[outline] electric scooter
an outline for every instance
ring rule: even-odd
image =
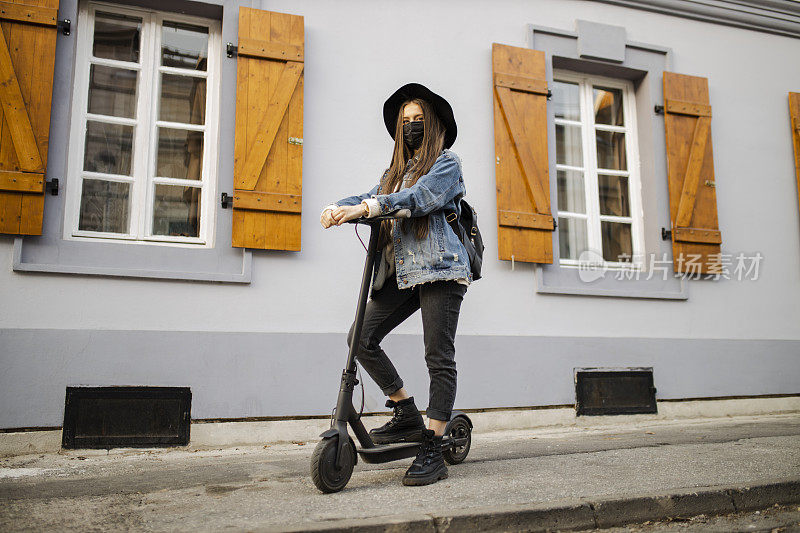
[[[402,442],[386,444],[375,444],[361,421],[360,413],[355,410],[352,401],[354,388],[359,382],[357,378],[356,352],[361,335],[366,306],[369,295],[376,255],[380,222],[392,218],[409,218],[410,212],[406,209],[397,212],[395,216],[383,216],[354,219],[349,223],[370,225],[370,236],[357,307],[352,341],[349,351],[346,366],[342,374],[336,407],[331,418],[331,427],[320,435],[322,439],[313,452],[311,466],[311,476],[317,488],[324,493],[340,492],[348,483],[359,455],[365,463],[383,463],[417,456],[421,442]],[[473,423],[465,413],[453,410],[445,429],[443,443],[443,458],[449,464],[454,465],[464,461],[470,449]],[[357,447],[348,432],[348,423],[361,446]]]

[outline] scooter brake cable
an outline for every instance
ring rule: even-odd
[[[365,245],[358,232],[358,224],[354,224],[354,226],[355,232],[358,238],[361,243],[363,248],[368,252],[367,246]]]
[[[360,367],[356,361],[356,364],[359,378],[359,382],[361,386],[362,391],[362,395],[361,406],[359,414],[358,419],[360,419],[363,413],[364,405],[365,401],[364,385],[361,374],[360,369]]]

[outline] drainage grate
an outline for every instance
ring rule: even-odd
[[[576,415],[607,415],[653,413],[657,412],[655,396],[656,390],[653,379],[653,369],[649,367],[610,369],[596,368],[583,368],[575,369],[576,405]]]
[[[63,448],[93,448],[188,445],[190,432],[191,392],[189,387],[157,387],[119,386],[115,387],[67,387],[62,442]]]

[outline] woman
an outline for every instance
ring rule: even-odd
[[[458,213],[459,200],[465,193],[460,160],[449,148],[455,141],[457,130],[451,106],[445,99],[419,84],[411,83],[402,87],[386,100],[383,111],[386,127],[395,142],[390,165],[377,185],[367,193],[345,198],[324,208],[320,222],[325,229],[357,218],[391,214],[402,209],[409,209],[411,218],[381,221],[378,245],[381,256],[376,262],[371,298],[366,307],[362,336],[358,343],[357,359],[389,398],[385,406],[393,408],[394,415],[390,422],[369,432],[376,443],[422,441],[419,453],[406,472],[402,483],[406,485],[426,485],[448,477],[447,467],[442,459],[442,437],[454,403],[456,391],[456,371],[454,340],[461,303],[472,277],[467,252],[448,222]],[[422,417],[393,365],[380,346],[383,337],[417,310],[421,309],[426,362],[430,378],[427,430]],[[347,345],[352,344],[353,329],[351,325]]]

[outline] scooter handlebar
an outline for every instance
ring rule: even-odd
[[[350,220],[349,219],[348,223],[357,224],[364,224],[368,225],[380,222],[384,220],[397,219],[410,218],[411,214],[410,209],[401,209],[391,214],[385,215],[381,215],[371,218],[360,217],[356,219]]]

